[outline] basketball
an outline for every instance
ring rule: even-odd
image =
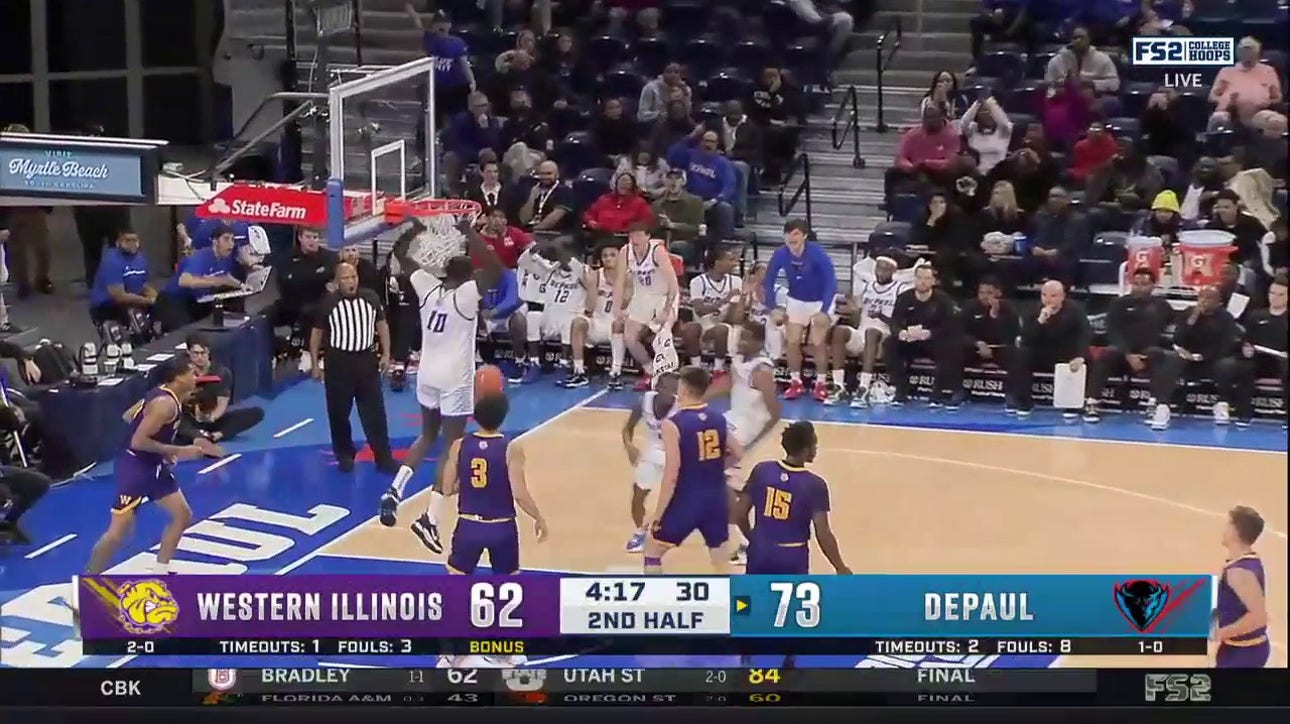
[[[493,365],[483,365],[476,370],[474,383],[475,398],[479,399],[487,395],[501,393],[504,389],[505,380],[500,369]]]

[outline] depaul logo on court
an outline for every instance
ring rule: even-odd
[[[1183,66],[1227,66],[1235,64],[1236,40],[1229,37],[1171,37],[1147,36],[1133,38],[1131,49],[1132,65],[1138,66],[1178,67]]]
[[[154,635],[168,633],[171,625],[177,621],[180,609],[166,583],[158,579],[125,582],[115,589],[105,580],[81,579],[86,585],[113,613],[117,621],[125,632],[138,635]]]

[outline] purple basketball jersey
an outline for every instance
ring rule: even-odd
[[[811,538],[813,521],[817,513],[830,511],[830,504],[827,486],[823,479],[803,467],[791,466],[784,462],[766,461],[754,466],[743,493],[751,499],[753,510],[753,529],[749,544],[747,573],[752,574],[805,574],[809,572],[809,542]]]

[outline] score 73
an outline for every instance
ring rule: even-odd
[[[802,628],[815,628],[821,623],[820,610],[821,595],[819,584],[812,582],[771,582],[770,587],[771,591],[778,595],[778,602],[773,624],[773,628],[783,628],[787,623],[788,615],[791,609],[796,607],[794,621],[796,626]]]

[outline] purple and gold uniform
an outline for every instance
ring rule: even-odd
[[[653,533],[654,539],[669,546],[679,546],[692,532],[699,531],[709,549],[719,548],[728,540],[729,508],[725,468],[728,427],[723,415],[705,405],[678,408],[669,419],[676,425],[679,435],[680,466],[672,497],[656,524]]]
[[[1262,591],[1266,592],[1266,582],[1263,564],[1257,554],[1250,553],[1225,563],[1217,588],[1217,622],[1219,627],[1229,626],[1248,612],[1242,601],[1226,580],[1227,571],[1239,568],[1248,571],[1254,575]],[[1216,667],[1221,668],[1261,668],[1266,666],[1270,653],[1270,645],[1265,626],[1235,639],[1222,642],[1216,656]]]
[[[511,574],[519,571],[519,542],[514,501],[510,480],[507,458],[509,439],[500,433],[477,432],[461,438],[457,467],[459,515],[452,539],[447,565],[449,571],[466,575],[474,573],[484,552],[488,552],[493,572],[497,574]]]
[[[176,492],[179,487],[173,473],[173,462],[165,456],[150,452],[136,450],[128,446],[116,456],[114,474],[117,486],[117,496],[111,511],[117,514],[131,513],[147,500],[158,500]],[[151,401],[160,397],[168,398],[174,402],[175,413],[172,419],[159,429],[152,439],[166,445],[172,444],[179,424],[181,407],[177,394],[164,386],[159,386],[149,391],[131,410],[127,441],[132,438],[144,416],[144,410]]]
[[[752,502],[753,526],[749,544],[746,573],[750,574],[805,575],[809,573],[809,546],[815,514],[831,510],[828,489],[823,479],[805,468],[793,466],[781,461],[765,461],[756,465],[750,473],[744,492]]]

